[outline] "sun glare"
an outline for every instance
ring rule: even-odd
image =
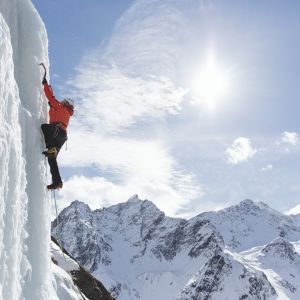
[[[210,55],[205,62],[194,72],[191,89],[195,101],[205,105],[209,110],[214,110],[221,105],[223,101],[227,96],[230,89],[229,80],[229,72],[217,63],[213,55]]]

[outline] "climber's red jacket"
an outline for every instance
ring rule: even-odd
[[[49,101],[50,108],[49,112],[49,116],[50,118],[49,123],[63,123],[59,126],[65,130],[66,130],[69,123],[69,119],[73,114],[73,107],[69,105],[65,105],[58,101],[53,94],[53,91],[51,86],[46,83],[44,85],[44,90],[45,94]]]

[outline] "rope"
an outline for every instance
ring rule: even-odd
[[[46,172],[45,176],[46,178],[46,182],[48,182],[48,172],[46,167]],[[45,155],[44,162],[46,166],[47,163],[47,158]]]
[[[55,204],[56,218],[57,222],[58,234],[57,234],[58,240],[57,238],[58,245],[63,255],[64,260],[67,268],[67,270],[65,270],[69,275],[72,281],[74,286],[76,287],[80,294],[83,300],[86,300],[86,298],[82,293],[80,289],[75,284],[72,275],[68,269],[68,263],[63,250],[62,245],[61,238],[61,234],[59,228],[60,224],[59,223],[58,213],[56,197],[55,192],[55,190],[53,190],[53,196]],[[55,231],[57,232],[57,230]]]

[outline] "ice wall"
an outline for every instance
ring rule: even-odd
[[[25,165],[22,156],[21,131],[18,114],[19,106],[18,90],[14,78],[13,69],[12,50],[10,42],[9,28],[0,14],[0,171],[0,256],[0,295],[2,295],[2,299],[9,299],[9,294],[15,300],[21,292],[21,264],[24,263],[24,267],[28,269],[24,255],[25,248],[24,239],[26,235],[24,228],[26,220],[26,210],[27,200],[25,192]]]
[[[51,281],[50,254],[50,205],[45,186],[46,165],[41,153],[44,146],[39,126],[46,121],[47,111],[47,103],[42,92],[40,71],[37,63],[42,61],[48,64],[48,45],[45,27],[41,19],[30,0],[0,0],[0,173],[0,299],[26,299],[30,300],[57,299],[52,289]]]

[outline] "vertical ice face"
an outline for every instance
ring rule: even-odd
[[[40,81],[41,77],[40,71],[37,63],[42,61],[48,64],[48,45],[46,31],[42,21],[30,0],[0,0],[0,7],[0,299],[26,299],[31,300],[56,299],[51,290],[50,249],[50,214],[49,203],[45,186],[45,162],[41,156],[41,152],[44,145],[39,126],[46,121],[47,111],[47,103],[44,98]]]
[[[9,29],[0,13],[0,171],[0,260],[0,280],[1,290],[0,295],[1,299],[18,299],[21,292],[21,277],[22,275],[21,264],[27,260],[24,256],[25,245],[24,243],[25,233],[24,228],[26,220],[26,212],[27,198],[25,192],[25,164],[22,156],[21,133],[19,118],[19,104],[18,89],[14,77],[14,67],[12,57],[12,49],[10,39]],[[28,269],[24,263],[25,273]]]

